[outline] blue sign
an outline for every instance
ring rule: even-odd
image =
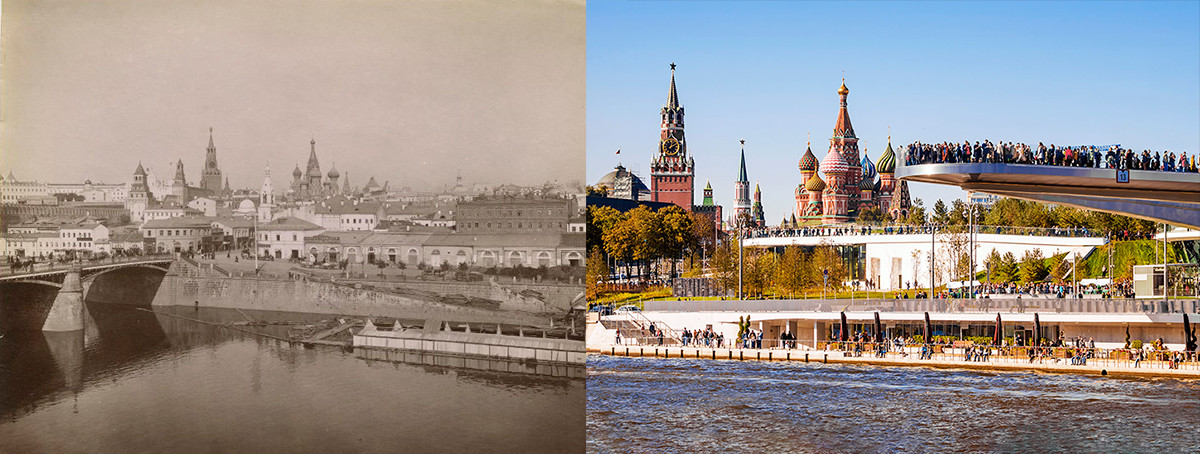
[[[1125,169],[1121,170],[1116,170],[1116,181],[1119,183],[1129,183],[1129,170]]]

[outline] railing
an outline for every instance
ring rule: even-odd
[[[655,326],[656,331],[660,331],[664,333],[664,341],[667,339],[682,343],[682,336],[680,332],[672,328],[665,323],[660,321],[656,322],[652,321],[640,312],[635,311],[625,312],[629,314],[629,318],[634,319],[648,327],[652,324]]]
[[[881,343],[869,342],[838,342],[820,341],[815,349],[798,341],[782,341],[778,339],[746,340],[716,338],[712,339],[692,339],[683,347],[700,349],[793,351],[831,353],[836,352],[852,358],[906,359],[911,360],[995,364],[1026,364],[1078,366],[1098,366],[1110,369],[1174,369],[1200,371],[1200,352],[1142,349],[1115,349],[1093,348],[971,345],[967,343],[949,344],[927,344],[899,343],[892,339]],[[617,346],[660,346],[657,337],[633,337],[623,336]]]
[[[117,257],[113,256],[105,259],[99,259],[83,260],[82,262],[72,261],[63,262],[57,261],[36,262],[29,266],[20,267],[16,273],[10,264],[0,265],[0,277],[10,277],[22,275],[60,271],[66,271],[78,265],[88,268],[129,263],[156,261],[174,258],[172,254],[147,255],[126,257]]]
[[[965,234],[968,230],[968,225],[942,226],[923,225],[919,226],[893,225],[859,225],[854,227],[842,226],[815,227],[784,229],[780,228],[747,231],[745,239],[791,237],[861,236],[868,235],[907,235],[952,234],[954,229]],[[1085,228],[1055,227],[1048,228],[1004,226],[976,225],[976,234],[995,234],[1084,238],[1103,238],[1106,232],[1092,230]]]
[[[831,312],[842,311],[960,313],[1076,313],[1117,314],[1200,313],[1200,299],[1175,299],[1166,301],[1159,299],[1029,299],[882,299],[862,300],[834,299],[818,300],[719,300],[673,301],[654,300],[643,302],[643,310],[657,312]]]

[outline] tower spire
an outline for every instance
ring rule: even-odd
[[[740,161],[739,176],[737,181],[747,183],[748,185],[748,180],[745,161],[744,146],[745,140],[741,138],[740,142],[741,146],[741,156]]]
[[[667,106],[671,108],[675,108],[679,107],[679,103],[677,93],[675,79],[675,72],[676,64],[672,62],[670,65],[671,73],[671,77],[669,93],[668,99]]]

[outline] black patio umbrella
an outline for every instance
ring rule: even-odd
[[[848,325],[846,315],[842,310],[841,315],[839,341],[844,342],[848,341]]]
[[[875,342],[880,343],[884,343],[884,337],[879,312],[874,312],[875,330]]]
[[[1185,349],[1187,351],[1195,351],[1197,347],[1197,339],[1191,328],[1188,315],[1184,312],[1183,317],[1183,324],[1186,344]]]
[[[924,343],[928,344],[931,343],[931,335],[932,331],[930,318],[928,312],[925,312],[924,315],[925,319],[924,330]]]
[[[1041,327],[1040,320],[1038,315],[1035,311],[1034,318],[1034,331],[1032,339],[1034,346],[1039,346],[1041,338]]]
[[[993,339],[993,345],[1000,345],[1003,334],[1001,317],[999,313],[997,313],[995,328]]]

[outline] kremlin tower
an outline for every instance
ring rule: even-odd
[[[659,146],[651,165],[651,201],[673,203],[690,211],[693,204],[694,182],[694,160],[689,156],[684,131],[684,108],[680,105],[675,84],[675,64],[671,63],[671,79],[667,104],[661,109],[660,138]]]
[[[744,140],[741,140],[741,154],[738,178],[735,182],[735,210],[734,214],[736,223],[744,216],[752,216],[751,210],[752,208],[748,184],[748,178],[746,169],[744,149]]]

